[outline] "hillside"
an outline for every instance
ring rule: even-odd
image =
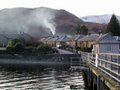
[[[32,36],[39,39],[40,37],[44,37],[56,34],[72,34],[72,35],[76,33],[76,28],[78,25],[79,24],[86,25],[89,29],[90,30],[95,31],[93,32],[98,32],[100,30],[104,30],[105,28],[105,24],[101,24],[95,23],[85,22],[71,13],[64,10],[59,10],[43,7],[39,7],[41,8],[16,8],[6,9],[0,10],[0,32],[1,34],[12,33],[20,33],[24,32],[27,33]]]
[[[111,14],[107,14],[103,15],[94,15],[82,17],[79,18],[86,22],[92,22],[96,23],[105,24],[109,23],[110,20],[112,15]],[[117,17],[120,22],[120,16],[117,16]]]
[[[75,33],[75,29],[77,24],[83,22],[83,21],[79,19],[79,18],[72,14],[64,10],[58,10],[42,7],[40,8],[18,8],[8,9],[4,9],[0,11],[0,33],[14,33],[25,32],[35,37],[41,37],[50,35],[55,34],[67,33],[68,34]]]
[[[83,25],[88,26],[86,27],[90,30],[88,31],[92,33],[96,33],[100,32],[104,33],[107,27],[107,24],[103,24],[91,22],[84,22],[80,24]]]
[[[59,34],[63,33],[64,34],[74,34],[77,32],[75,30],[77,26],[79,23],[83,23],[83,21],[74,15],[64,10],[60,10],[60,11],[56,13],[55,21],[57,25],[56,28],[56,33]]]

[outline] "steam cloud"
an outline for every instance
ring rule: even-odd
[[[24,32],[29,33],[31,27],[35,27],[40,30],[41,28],[39,27],[42,27],[42,30],[44,27],[44,31],[49,34],[52,32],[53,36],[55,33],[56,25],[54,21],[55,15],[55,10],[54,10],[47,8],[37,8],[33,9],[21,8],[15,8],[13,9],[5,9],[0,11],[0,33],[15,33]],[[41,34],[43,33],[41,32],[40,32]],[[34,29],[33,32],[35,31]]]
[[[55,26],[56,26],[54,22],[55,14],[54,10],[53,12],[48,11],[48,10],[44,8],[40,10],[40,14],[39,11],[36,10],[36,19],[38,20],[35,20],[39,22],[38,23],[44,27],[46,27],[50,29],[53,35],[55,34]]]

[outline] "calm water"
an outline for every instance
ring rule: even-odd
[[[79,89],[74,89],[77,90],[85,90],[84,87],[85,87],[84,84],[83,78],[80,73],[81,72],[75,72],[63,71],[59,71],[52,69],[48,69],[41,71],[17,71],[13,70],[15,71],[6,70],[2,68],[0,68],[0,90],[70,90],[70,85],[77,85],[81,88]]]

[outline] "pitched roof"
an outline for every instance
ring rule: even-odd
[[[101,34],[97,40],[96,39],[96,43],[120,43],[120,36],[112,36],[109,34]]]
[[[75,35],[75,37],[74,35],[72,39],[77,41],[78,40],[84,37],[84,35]]]
[[[48,40],[50,41],[57,41],[59,37],[54,37],[50,39]]]
[[[114,36],[114,39],[115,37],[117,41],[120,41],[120,36]]]
[[[37,41],[40,41],[41,42],[45,40],[47,38],[42,38]]]
[[[100,36],[97,34],[90,34],[92,35],[88,35],[78,40],[79,41],[94,41]]]
[[[47,38],[43,41],[48,41],[52,38],[54,37],[49,37]]]
[[[26,33],[22,33],[24,34],[20,34],[19,37],[21,37],[25,39],[25,41],[30,43],[35,42],[35,38],[34,38],[30,35]]]
[[[63,37],[58,37],[60,38],[56,41],[63,41],[64,42],[69,40],[70,38],[66,36],[61,36]]]

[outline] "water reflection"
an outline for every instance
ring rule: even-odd
[[[68,71],[61,70],[57,71],[59,70],[50,69],[46,69],[42,71],[20,71],[16,70],[18,71],[13,70],[15,71],[6,70],[2,68],[0,70],[0,90],[70,90],[70,85],[78,85],[80,89],[78,90],[84,90],[84,83],[83,78],[80,73],[81,72],[73,72],[75,73]]]

